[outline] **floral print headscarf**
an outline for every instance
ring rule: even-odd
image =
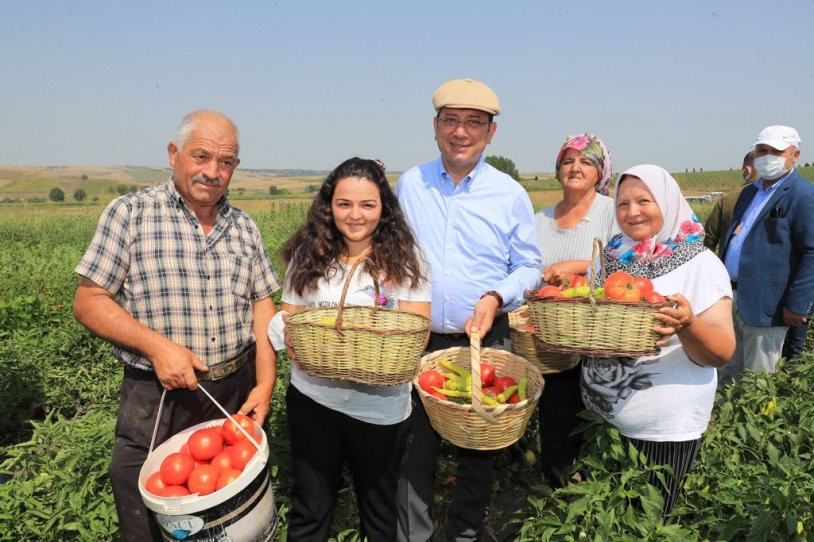
[[[587,132],[583,134],[569,136],[559,151],[556,160],[556,171],[558,176],[563,156],[566,150],[570,148],[575,149],[588,158],[593,163],[597,170],[599,175],[599,180],[596,186],[596,191],[601,194],[607,196],[609,193],[609,187],[612,174],[612,163],[610,154],[602,141],[596,136]]]
[[[654,199],[662,214],[663,224],[660,230],[655,236],[639,241],[634,240],[623,233],[618,234],[611,238],[605,249],[607,274],[620,269],[636,276],[655,278],[666,274],[704,250],[703,240],[704,234],[703,226],[687,202],[674,178],[663,168],[653,165],[637,165],[620,174],[615,187],[615,194],[618,194],[619,182],[626,174],[641,179],[653,195]]]

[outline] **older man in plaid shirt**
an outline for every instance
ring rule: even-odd
[[[157,443],[196,423],[223,416],[206,396],[195,392],[199,381],[229,412],[242,412],[262,424],[267,414],[275,379],[275,355],[267,338],[267,325],[276,310],[270,295],[280,287],[255,222],[245,213],[231,206],[224,196],[238,161],[238,128],[221,113],[205,110],[191,113],[183,119],[175,141],[167,145],[173,178],[167,183],[118,198],[105,209],[89,248],[75,270],[82,278],[73,304],[76,319],[98,336],[114,344],[114,356],[125,365],[110,472],[121,532],[124,540],[143,540],[148,536],[160,539],[158,528],[140,499],[137,484],[139,470],[147,455],[162,393],[168,390],[160,422]]]

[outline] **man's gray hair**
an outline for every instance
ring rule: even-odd
[[[198,126],[199,117],[206,115],[212,115],[220,117],[228,123],[234,132],[236,141],[236,149],[239,155],[239,131],[235,123],[226,115],[217,111],[208,109],[202,109],[191,112],[184,116],[177,130],[175,142],[179,150],[183,149],[190,135]]]

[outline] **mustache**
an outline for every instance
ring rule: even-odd
[[[220,186],[222,181],[217,177],[211,178],[204,174],[200,174],[193,177],[192,180],[194,182],[198,182],[207,184],[215,186]]]

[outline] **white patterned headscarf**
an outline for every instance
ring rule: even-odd
[[[608,243],[606,250],[606,269],[608,273],[618,270],[623,270],[637,276],[653,278],[666,274],[687,261],[705,249],[703,242],[704,232],[703,227],[684,197],[677,182],[667,171],[657,165],[637,165],[623,172],[617,180],[614,192],[618,198],[619,184],[627,176],[637,177],[647,186],[660,210],[663,218],[662,227],[656,235],[640,241],[635,240],[622,233],[615,235]]]

